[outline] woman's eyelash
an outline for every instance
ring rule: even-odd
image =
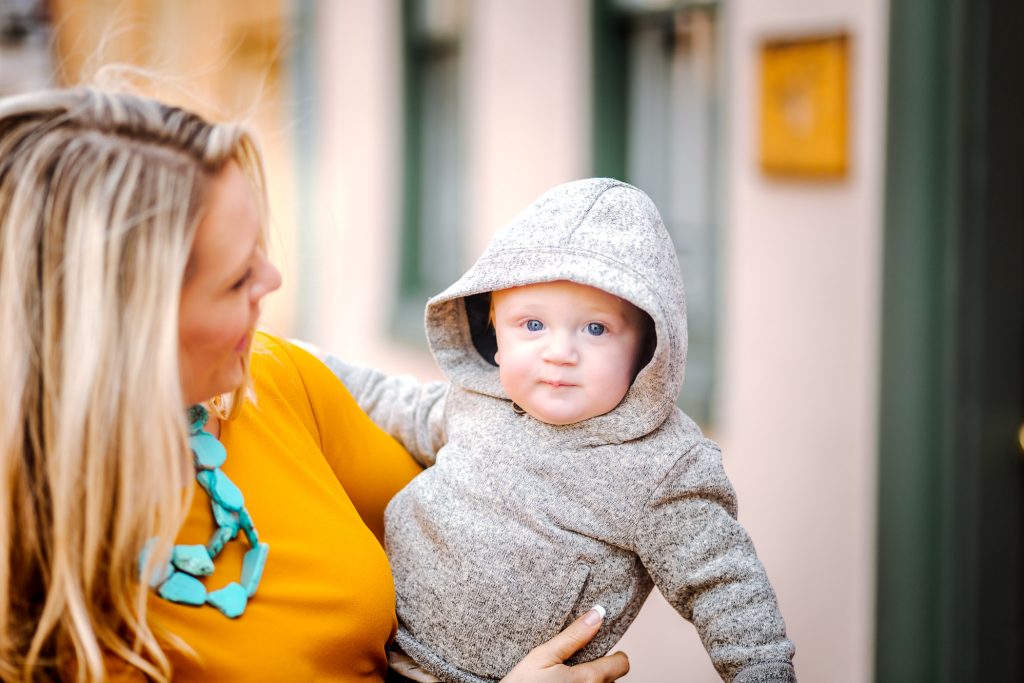
[[[250,277],[252,273],[252,269],[248,269],[245,273],[240,279],[231,286],[231,290],[236,290],[242,287],[247,281]]]

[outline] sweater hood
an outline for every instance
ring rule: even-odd
[[[643,191],[614,179],[597,178],[565,183],[546,192],[495,235],[485,252],[458,281],[426,303],[426,329],[430,348],[440,368],[455,386],[499,399],[509,400],[494,363],[495,337],[487,322],[490,292],[523,285],[564,280],[595,287],[622,298],[646,312],[654,322],[656,341],[650,361],[642,368],[621,403],[610,412],[572,425],[549,428],[572,433],[575,441],[619,443],[638,438],[658,428],[673,410],[683,384],[687,342],[687,331],[683,282],[675,250],[655,205]]]

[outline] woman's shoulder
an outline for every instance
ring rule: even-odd
[[[255,417],[263,424],[271,424],[278,430],[301,423],[308,432],[319,439],[316,415],[316,397],[323,393],[323,379],[315,366],[322,363],[298,346],[284,339],[262,332],[257,332],[253,341],[250,359],[251,392],[239,417],[243,420]]]
[[[254,336],[252,360],[254,364],[268,356],[273,357],[288,364],[294,364],[291,358],[294,353],[304,351],[294,343],[263,331],[257,331]]]
[[[296,381],[319,381],[326,370],[322,362],[297,344],[265,332],[257,332],[254,339],[250,363],[251,373],[255,382],[270,378],[279,384],[284,381],[290,384]]]
[[[277,402],[282,400],[296,410],[299,404],[309,407],[310,397],[323,391],[320,387],[325,381],[325,374],[333,377],[320,361],[292,342],[264,332],[258,332],[254,338],[250,360],[250,372],[256,403]]]
[[[308,351],[300,344],[259,331],[255,336],[250,363],[250,371],[257,402],[281,399],[292,404],[300,403],[314,411],[328,407],[335,411],[344,408],[353,408],[354,402],[342,384],[320,359]]]

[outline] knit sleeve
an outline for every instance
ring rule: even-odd
[[[377,425],[400,442],[422,466],[432,466],[437,453],[446,441],[444,418],[449,385],[444,382],[421,383],[410,375],[390,375],[371,368],[346,362],[328,353],[323,358],[325,364],[344,383],[359,405]]]
[[[635,533],[636,550],[662,593],[682,616],[693,623],[716,669],[725,681],[746,682],[795,682],[793,665],[794,645],[786,636],[785,627],[773,590],[746,530],[736,520],[736,496],[725,474],[717,445],[702,439],[677,461],[649,499]]]

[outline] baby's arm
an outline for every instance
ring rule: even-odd
[[[433,466],[437,452],[445,444],[444,413],[449,384],[444,382],[421,383],[410,375],[388,375],[374,369],[349,363],[307,344],[301,344],[304,348],[320,358],[343,383],[361,408],[381,428],[397,440],[423,466]]]
[[[720,451],[711,441],[703,440],[681,457],[647,503],[635,537],[637,551],[665,598],[686,618],[695,625],[718,673],[728,682],[765,681],[796,681],[792,661],[795,646],[786,636],[785,627],[772,586],[745,530],[736,519],[736,496],[722,468]]]

